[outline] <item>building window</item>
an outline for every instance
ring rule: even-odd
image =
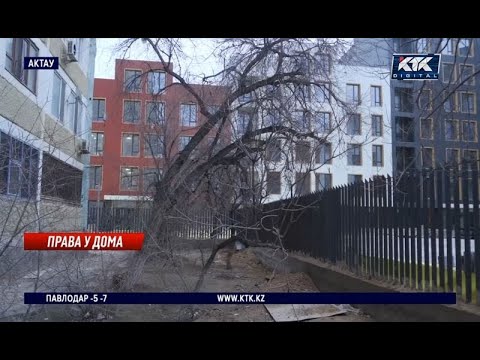
[[[383,119],[382,115],[372,115],[372,136],[379,137],[383,136]]]
[[[244,104],[252,102],[254,98],[254,93],[252,92],[248,92],[250,93],[243,94],[238,97],[238,102],[239,100],[240,104]],[[255,80],[252,78],[250,78],[245,81],[244,86],[248,87],[252,85],[253,84]]]
[[[424,89],[421,91],[418,101],[419,99],[419,109],[423,111],[426,110],[430,110],[432,109],[432,105],[431,90],[429,89]]]
[[[452,166],[457,168],[460,163],[460,150],[458,149],[451,149],[447,148],[446,151],[446,161],[445,159],[446,165]]]
[[[263,197],[261,193],[262,189],[262,182],[259,175],[258,171],[253,171],[253,175],[251,170],[247,171],[241,174],[238,179],[239,183],[239,194],[241,199],[249,203],[254,202],[255,199],[259,199]]]
[[[359,105],[361,101],[360,96],[360,85],[358,84],[347,84],[347,102],[351,104],[354,104]]]
[[[138,190],[139,186],[139,168],[137,167],[121,167],[121,190]]]
[[[371,106],[375,107],[379,107],[382,106],[382,94],[381,90],[382,90],[381,86],[371,86]]]
[[[460,64],[458,73],[459,79],[460,82],[466,81],[465,82],[464,84],[469,85],[475,85],[475,76],[473,76],[474,72],[474,65],[462,64]]]
[[[417,38],[416,45],[417,53],[423,53],[425,54],[429,52],[428,40],[425,38],[419,38],[418,40]]]
[[[139,154],[139,147],[140,139],[138,134],[124,133],[122,136],[122,156],[138,156]]]
[[[165,72],[159,71],[153,71],[148,73],[147,78],[147,92],[150,94],[158,94],[164,90],[166,85],[166,79]]]
[[[240,96],[239,95],[238,101],[242,104],[244,104],[249,103],[253,101],[253,93],[247,93]]]
[[[442,39],[440,47],[441,53],[445,55],[453,55],[454,53],[454,44],[453,39]]]
[[[311,160],[311,145],[309,141],[298,141],[295,146],[295,158],[297,162],[305,163],[309,163]]]
[[[24,70],[24,57],[38,57],[38,49],[29,38],[6,38],[6,61],[5,68],[24,85],[35,94],[36,90],[37,70]]]
[[[442,63],[443,78],[443,82],[446,83],[454,83],[456,80],[456,74],[454,64],[448,63]]]
[[[325,75],[330,74],[332,65],[332,60],[330,54],[325,54],[319,53],[315,55],[314,68],[315,74],[320,75]]]
[[[400,88],[396,87],[394,92],[394,96],[395,108],[396,111],[405,112],[413,112],[413,90],[409,88]]]
[[[310,123],[309,121],[310,119],[307,111],[296,110],[298,111],[292,111],[292,125],[295,130],[302,132],[306,132],[310,131]]]
[[[405,117],[396,117],[396,129],[395,127],[396,133],[396,140],[400,142],[413,142],[415,137],[415,133],[414,124],[413,118]]]
[[[457,120],[446,120],[445,123],[445,139],[451,141],[457,141],[459,138],[459,121]]]
[[[197,122],[197,108],[196,104],[181,104],[180,112],[181,124],[182,126],[187,127],[192,127],[196,126]]]
[[[277,84],[271,85],[273,84],[270,84],[266,86],[264,90],[265,97],[268,99],[279,99],[280,95],[281,96],[280,88]]]
[[[394,38],[394,45],[393,43],[394,51],[397,52],[410,53],[414,52],[414,45],[416,45],[416,41],[406,38]]]
[[[106,118],[105,114],[106,112],[106,100],[104,99],[93,99],[93,121],[104,121]]]
[[[82,171],[57,159],[45,152],[43,153],[42,174],[42,196],[52,197],[61,199],[79,204],[81,200],[82,178]]]
[[[427,119],[420,119],[420,138],[429,140],[433,140],[434,136],[433,125],[433,119],[429,118]]]
[[[316,148],[316,152],[315,156],[316,160],[316,163],[321,164],[331,164],[332,162],[332,144],[330,143],[322,143]]]
[[[93,132],[91,133],[90,144],[90,148],[89,150],[91,154],[96,155],[101,155],[103,154],[104,144],[104,133],[102,132]]]
[[[264,115],[263,120],[264,122],[264,126],[277,126],[281,125],[281,123],[280,112],[277,110],[268,110]]]
[[[272,139],[267,143],[266,152],[266,160],[269,161],[273,162],[277,162],[281,161],[282,147],[282,143],[280,139]]]
[[[347,144],[347,165],[356,166],[361,166],[362,164],[362,146],[359,144]]]
[[[372,165],[378,167],[382,167],[383,165],[383,146],[381,145],[373,145],[372,148]]]
[[[348,174],[348,184],[356,183],[364,181],[363,180],[362,175],[354,174]]]
[[[252,92],[251,92],[239,96],[238,101],[242,104],[249,103],[253,101],[254,97],[254,93]],[[255,79],[253,78],[247,78],[245,82],[243,82],[243,84],[245,87],[249,87],[250,86],[254,83]]]
[[[415,166],[415,148],[411,147],[396,147],[396,167],[398,172],[404,171],[409,168],[413,166]]]
[[[467,169],[478,170],[479,168],[478,150],[464,150],[463,153],[463,160],[464,168]]]
[[[473,42],[469,39],[460,39],[458,42],[458,55],[463,56],[472,56],[473,54]]]
[[[321,112],[316,114],[315,119],[315,125],[316,129],[319,134],[325,134],[330,132],[331,130],[331,113],[329,112]]]
[[[38,151],[34,148],[0,131],[0,193],[14,195],[23,198],[34,198],[37,193],[38,167]]]
[[[164,156],[165,148],[164,141],[164,137],[163,135],[153,134],[146,134],[145,136],[144,151],[144,156],[149,157],[160,157]]]
[[[475,105],[476,100],[475,95],[474,93],[461,92],[459,93],[460,99],[460,111],[463,113],[475,114],[476,112],[476,103]]]
[[[295,175],[295,192],[297,196],[302,195],[308,194],[311,192],[310,173],[311,172],[300,173],[302,172],[297,172]]]
[[[64,119],[65,100],[65,96],[66,82],[62,78],[58,72],[54,72],[54,77],[52,93],[52,114],[59,120],[63,123]]]
[[[90,171],[89,176],[89,188],[91,189],[95,189],[100,190],[102,187],[102,166],[91,166],[89,170]]]
[[[163,125],[165,120],[165,104],[162,102],[147,102],[146,108],[147,116],[147,123],[152,124],[159,124]]]
[[[80,131],[79,126],[81,125],[78,120],[80,107],[79,106],[79,100],[75,92],[71,90],[70,95],[67,99],[67,117],[66,115],[67,122],[67,126],[74,134],[78,134]]]
[[[141,70],[125,70],[125,77],[124,88],[126,92],[141,92],[141,78],[142,74]]]
[[[316,182],[316,190],[319,191],[327,190],[331,188],[332,186],[332,174],[324,173],[317,173],[315,174]]]
[[[434,153],[433,148],[430,148],[424,147],[421,149],[422,163],[423,168],[433,168],[434,164]]]
[[[310,86],[306,85],[299,84],[295,84],[294,86],[293,84],[293,95],[296,100],[302,102],[300,103],[304,103],[311,100],[311,91]]]
[[[150,193],[155,191],[155,184],[161,179],[162,175],[162,169],[159,169],[155,167],[151,168],[144,168],[143,171],[143,189],[145,193]]]
[[[183,151],[190,141],[192,137],[190,136],[180,136],[179,141],[179,151]]]
[[[268,195],[279,194],[281,193],[281,173],[279,172],[267,172],[267,193]]]
[[[444,111],[448,113],[456,111],[456,98],[455,94],[451,94],[444,100],[443,107],[444,107]]]
[[[124,103],[124,112],[123,116],[124,122],[129,123],[138,123],[140,119],[141,101],[125,100]]]
[[[477,122],[476,120],[474,121],[463,121],[462,124],[462,137],[463,141],[472,142],[476,142],[477,140]]]
[[[253,114],[249,112],[244,111],[240,111],[237,113],[236,128],[236,135],[240,137],[244,135],[247,131],[249,126],[249,124],[253,122]],[[253,123],[252,126],[253,128]]]
[[[347,135],[361,135],[361,118],[360,114],[350,114],[348,115],[347,126]]]
[[[315,96],[316,100],[320,103],[330,102],[331,94],[331,85],[329,84],[320,84],[315,87]]]

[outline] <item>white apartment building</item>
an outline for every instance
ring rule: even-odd
[[[18,207],[17,216],[10,216],[8,210],[0,215],[0,223],[6,224],[6,228],[14,227],[20,222],[25,229],[36,230],[40,227],[63,230],[74,230],[81,227],[82,178],[85,164],[88,160],[85,154],[86,141],[89,137],[91,118],[91,99],[93,95],[93,84],[96,49],[96,40],[84,38],[1,38],[0,43],[0,200],[2,208]],[[59,57],[59,70],[24,70],[22,58],[27,57]]]
[[[357,181],[370,179],[375,176],[392,175],[392,135],[391,131],[389,70],[385,67],[364,67],[335,64],[331,68],[327,83],[321,86],[311,86],[306,92],[307,103],[299,110],[292,109],[290,121],[287,115],[277,115],[281,124],[292,121],[288,124],[303,133],[313,133],[318,139],[304,136],[293,141],[284,139],[280,136],[275,140],[269,140],[272,144],[267,150],[266,155],[261,162],[255,165],[256,176],[262,184],[261,189],[262,201],[269,202]],[[241,135],[246,129],[241,126],[248,123],[249,113],[243,110],[238,113],[233,125],[235,135]],[[264,116],[256,114],[265,126],[272,122],[271,115]]]

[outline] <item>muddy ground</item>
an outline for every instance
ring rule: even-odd
[[[136,321],[142,322],[149,321],[160,322],[173,321],[216,322],[270,322],[274,321],[263,305],[240,305],[236,304],[220,305],[155,305],[97,305],[86,307],[76,307],[60,305],[51,305],[38,309],[30,319],[32,321],[111,321],[115,322]],[[256,257],[251,248],[235,253],[232,259],[232,270],[226,269],[226,252],[220,252],[207,274],[201,291],[212,292],[311,292],[321,290],[317,289],[309,277],[303,273],[278,273],[264,267]],[[188,291],[192,289],[198,277],[200,267],[202,263],[202,253],[196,249],[180,254],[176,266],[168,265],[158,259],[147,264],[141,279],[135,287],[135,291],[144,292],[179,291]],[[352,308],[346,314],[309,321],[372,321],[369,317]],[[203,262],[208,257],[209,253],[203,253]]]

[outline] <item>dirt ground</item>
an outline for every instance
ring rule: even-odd
[[[206,322],[274,322],[264,305],[241,305],[237,304],[215,305],[152,305],[96,305],[88,307],[67,307],[60,305],[52,305],[46,306],[36,313],[31,320],[36,321],[98,321],[127,322],[131,321],[144,322],[148,321],[161,322],[183,321]],[[232,270],[226,270],[226,253],[220,251],[206,276],[201,291],[210,292],[309,292],[318,291],[309,277],[303,273],[275,273],[263,266],[250,248],[235,253],[232,259]],[[139,292],[188,291],[194,287],[202,261],[202,253],[197,250],[191,250],[178,256],[179,261],[176,267],[167,266],[161,261],[153,261],[147,264],[141,279],[134,290]],[[308,321],[372,321],[367,315],[361,313],[356,309],[350,307],[346,314]],[[203,253],[203,262],[208,257],[209,253]]]
[[[220,252],[205,278],[202,291],[209,292],[309,292],[318,291],[309,277],[303,273],[275,273],[263,266],[250,248],[235,253],[232,259],[232,270],[226,270],[226,252]],[[250,305],[230,304],[226,305],[196,305],[187,310],[183,307],[172,305],[165,306],[157,305],[147,305],[140,310],[136,305],[120,306],[110,321],[171,321],[220,322],[270,322],[274,321],[267,310],[263,305],[248,304]],[[170,288],[175,288],[175,281],[177,281],[178,290],[182,291],[182,283],[193,285],[196,278],[178,274],[172,274],[161,277],[158,276],[159,264],[149,264],[138,287],[138,291],[159,291],[166,286]],[[370,321],[369,317],[354,310],[342,315],[310,321]],[[202,261],[199,252],[191,252],[184,255],[183,273],[188,273],[187,269],[192,267],[196,268]]]

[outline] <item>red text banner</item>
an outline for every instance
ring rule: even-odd
[[[144,239],[144,233],[53,233],[38,233],[26,232],[24,235],[24,249],[27,250],[141,250]]]

